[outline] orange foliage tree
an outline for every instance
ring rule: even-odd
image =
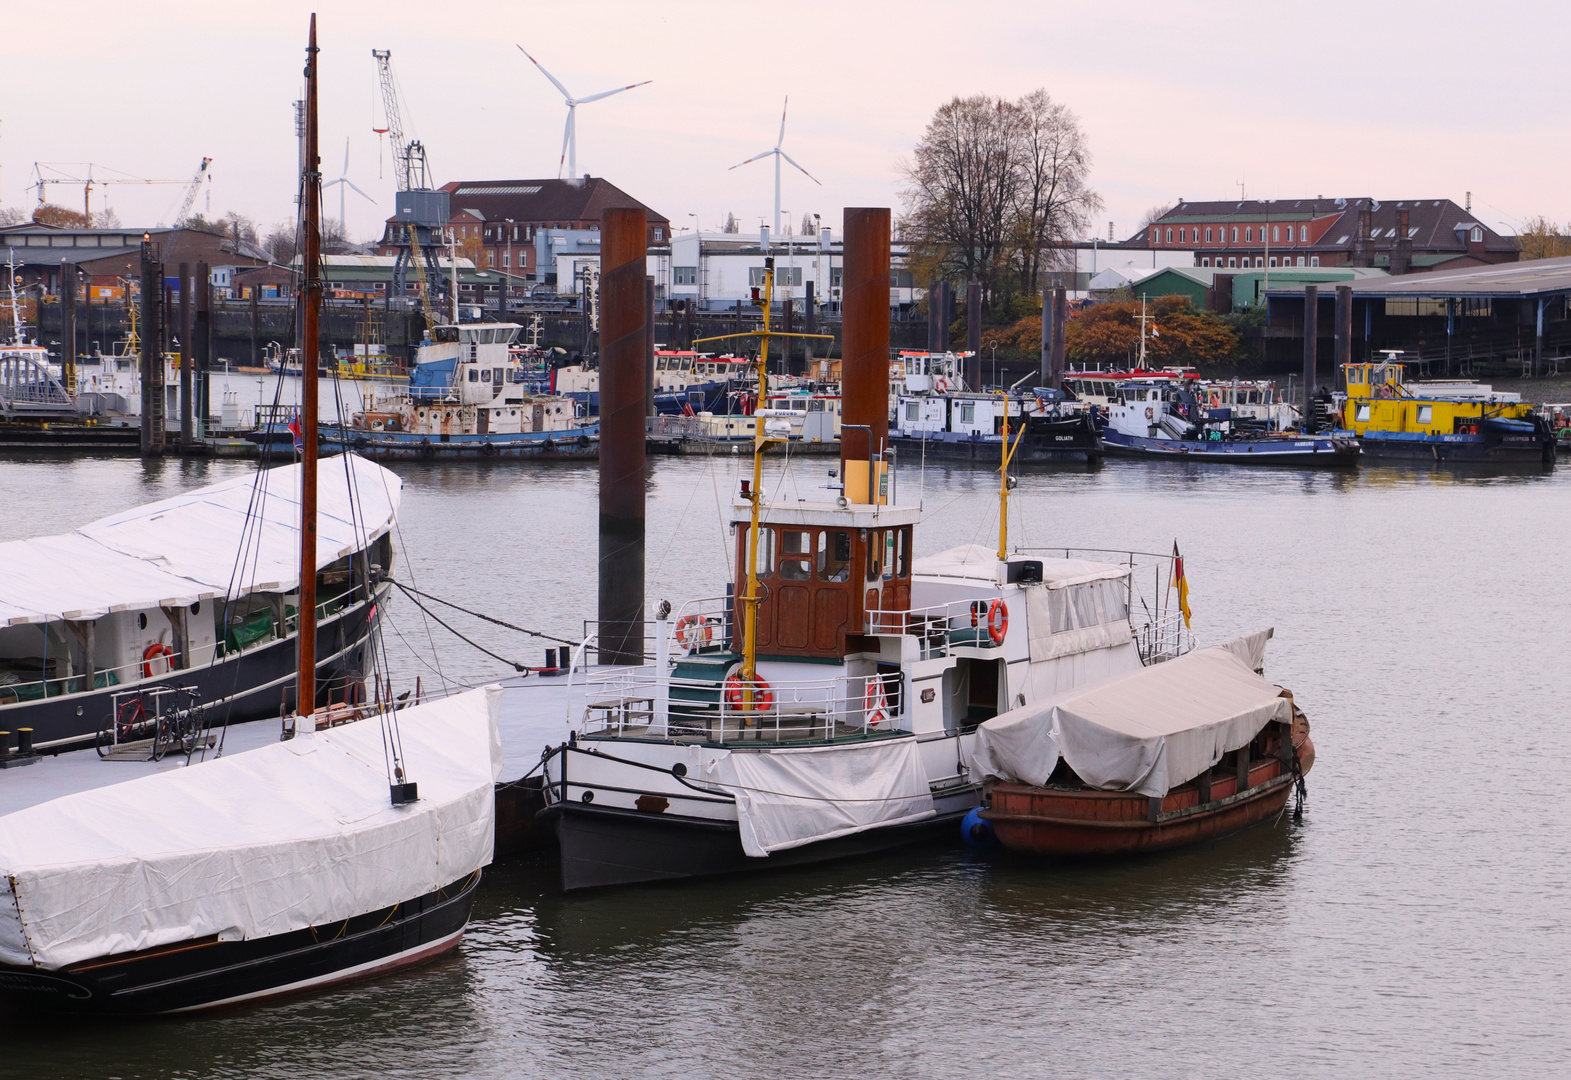
[[[47,203],[39,206],[33,211],[32,220],[36,223],[64,228],[79,229],[86,228],[90,225],[85,214],[54,204]]]
[[[1218,314],[1194,310],[1185,296],[1163,296],[1148,305],[1146,352],[1148,365],[1218,366],[1234,359],[1241,341],[1236,330]],[[1092,305],[1075,314],[1065,327],[1066,357],[1077,363],[1134,365],[1139,356],[1141,304],[1133,301],[1113,301]]]

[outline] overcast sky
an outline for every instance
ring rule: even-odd
[[[781,202],[797,219],[812,211],[837,228],[844,205],[899,205],[900,167],[936,107],[956,94],[1016,95],[1040,86],[1080,115],[1094,158],[1091,184],[1107,203],[1095,232],[1127,237],[1148,207],[1178,199],[1256,197],[1462,198],[1471,189],[1477,216],[1504,232],[1532,214],[1571,220],[1566,144],[1557,115],[1565,96],[1562,57],[1571,10],[1565,3],[1326,0],[1311,5],[1223,0],[1099,3],[887,3],[475,2],[123,2],[14,5],[6,19],[5,75],[0,92],[0,205],[30,205],[33,163],[89,162],[148,178],[183,178],[212,156],[211,212],[237,210],[264,226],[292,217],[295,159],[291,103],[299,95],[308,12],[319,10],[324,173],[339,176],[349,139],[349,177],[377,202],[348,195],[348,227],[357,239],[378,234],[395,190],[388,152],[371,129],[384,125],[371,48],[390,48],[407,105],[406,128],[425,140],[437,180],[555,177],[566,110],[559,95],[514,47],[519,42],[579,96],[648,78],[653,84],[579,108],[578,168],[608,178],[681,226],[696,219],[711,230],[731,211],[751,230],[771,212],[773,171],[767,159],[730,172],[728,167],[775,144],[783,96],[792,98],[785,147],[823,186],[787,168]],[[95,191],[95,210],[107,202],[128,226],[172,218],[181,188],[118,186]],[[50,200],[79,207],[81,188],[54,187]]]

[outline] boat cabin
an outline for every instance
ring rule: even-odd
[[[1535,431],[1533,407],[1522,402],[1519,394],[1495,391],[1488,385],[1468,380],[1406,381],[1403,364],[1388,357],[1384,360],[1343,365],[1346,389],[1342,412],[1342,425],[1362,438],[1369,431],[1436,436],[1478,436],[1485,427],[1506,428],[1521,426],[1520,438],[1528,439]]]

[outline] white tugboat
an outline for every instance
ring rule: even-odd
[[[1143,640],[1130,621],[1131,565],[1010,554],[1002,527],[997,551],[970,545],[917,561],[913,542],[921,508],[898,503],[881,449],[845,465],[843,495],[833,501],[766,503],[763,498],[763,451],[790,437],[788,417],[762,410],[751,475],[730,510],[738,570],[729,595],[690,602],[657,620],[655,667],[617,670],[588,683],[567,742],[550,750],[545,765],[546,819],[556,822],[564,889],[574,889],[798,864],[890,848],[951,828],[980,801],[967,765],[975,727],[996,714],[1089,681],[1119,674],[1189,647],[1187,637],[1148,619]],[[1009,443],[1006,424],[1000,488],[1001,525],[1007,518]],[[761,333],[761,372],[771,334]],[[765,322],[773,278],[766,269]]]

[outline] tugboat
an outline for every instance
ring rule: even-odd
[[[1237,419],[1230,408],[1210,409],[1203,405],[1193,385],[1172,377],[1133,377],[1118,383],[1116,403],[1110,407],[1102,437],[1108,453],[1126,456],[1246,464],[1267,464],[1325,467],[1353,467],[1359,462],[1360,443],[1347,432],[1322,435],[1261,432],[1255,424]]]
[[[1406,382],[1399,351],[1386,351],[1384,361],[1343,365],[1346,389],[1341,405],[1341,420],[1348,433],[1357,437],[1372,459],[1431,461],[1437,463],[1504,463],[1553,464],[1556,458],[1556,436],[1549,423],[1516,393],[1495,391],[1491,386],[1468,380]]]
[[[1061,391],[1038,390],[1029,395],[1006,393],[989,394],[958,392],[902,395],[898,400],[895,426],[891,433],[891,446],[901,453],[938,461],[996,462],[999,458],[1006,415],[1018,423],[1019,463],[1099,462],[1103,455],[1103,442],[1092,411],[1070,407]]]
[[[188,747],[178,768],[147,761],[87,766],[138,770],[136,778],[107,783],[57,759],[20,761],[5,747],[0,764],[33,767],[0,773],[4,801],[27,804],[0,816],[0,1005],[96,1016],[191,1011],[302,993],[420,962],[457,946],[468,923],[482,868],[492,860],[495,779],[501,766],[496,724],[501,689],[494,687],[395,712],[385,697],[373,711],[317,708],[314,655],[318,534],[316,431],[321,182],[317,146],[317,47],[313,15],[307,64],[303,212],[304,444],[300,500],[298,713],[284,724],[283,739],[206,761],[206,742]]]
[[[1148,625],[1143,637],[1130,625],[1131,566],[1011,553],[1007,545],[1008,467],[1021,437],[1000,444],[1000,541],[997,551],[970,545],[917,561],[913,541],[921,509],[903,504],[876,426],[846,425],[869,432],[867,457],[844,456],[841,493],[831,501],[765,502],[763,452],[791,438],[791,419],[764,409],[753,443],[753,469],[730,509],[737,573],[724,595],[663,609],[655,625],[655,664],[592,677],[573,698],[574,730],[544,757],[545,820],[553,823],[559,843],[563,887],[568,890],[795,865],[885,849],[950,830],[980,801],[981,787],[965,770],[977,724],[1016,706],[1186,650],[1188,643]],[[864,402],[847,401],[847,416],[874,417],[884,409],[888,390],[879,384]],[[773,261],[765,259],[764,327],[772,293]],[[760,330],[760,383],[772,335]]]

